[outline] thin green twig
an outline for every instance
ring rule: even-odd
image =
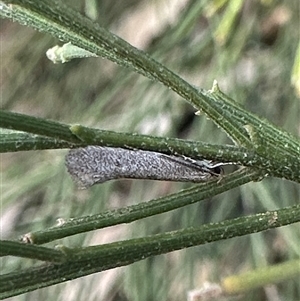
[[[74,45],[100,56],[105,57],[119,64],[130,68],[150,78],[159,81],[177,93],[196,108],[207,115],[218,125],[223,128],[230,137],[237,143],[251,150],[264,159],[264,167],[267,174],[282,177],[299,182],[300,180],[299,161],[300,143],[297,138],[277,128],[268,122],[244,110],[241,106],[237,105],[219,91],[217,84],[214,85],[212,91],[207,92],[192,86],[170,70],[153,59],[145,53],[135,48],[123,40],[58,1],[47,1],[29,2],[24,0],[3,1],[12,4],[8,9],[0,13],[4,16],[15,20],[51,34],[66,42],[70,42]]]
[[[16,241],[0,240],[0,257],[7,256],[13,256],[27,258],[40,260],[49,262],[53,262],[57,263],[60,262],[65,261],[66,257],[64,253],[60,251],[49,248],[38,246],[33,246],[35,245],[21,243]]]
[[[115,210],[108,211],[98,214],[85,217],[75,218],[65,221],[61,225],[39,231],[26,234],[22,238],[23,241],[28,241],[35,244],[41,244],[72,235],[124,223],[129,223],[144,218],[169,211],[204,200],[218,194],[251,181],[256,180],[260,177],[259,173],[246,169],[242,169],[221,179],[218,179],[197,185],[191,188],[163,197],[146,202],[142,202],[138,204]]]
[[[5,274],[0,276],[0,298],[2,299],[17,295],[40,288],[63,282],[94,273],[113,268],[126,265],[153,256],[177,250],[216,241],[258,232],[298,222],[300,221],[300,205],[295,206],[244,217],[242,217],[217,223],[204,225],[198,228],[192,228],[140,238],[117,242],[105,245],[82,248],[72,249],[61,247],[61,251],[65,252],[68,261],[62,263],[42,265],[38,267],[32,268],[17,272]]]

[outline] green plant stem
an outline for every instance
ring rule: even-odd
[[[108,211],[98,214],[85,217],[75,218],[65,221],[62,225],[39,231],[29,233],[23,236],[22,240],[37,244],[41,244],[72,235],[93,230],[99,229],[110,226],[123,223],[128,223],[147,217],[166,212],[195,203],[251,181],[259,179],[259,175],[257,172],[246,169],[242,169],[221,179],[218,179],[197,185],[191,188],[163,197],[116,210]]]
[[[32,134],[18,131],[14,131],[6,130],[0,128],[0,153],[22,151],[36,150],[55,149],[70,148],[74,147],[74,144],[63,140],[46,137]]]
[[[255,158],[254,152],[248,152],[245,148],[241,148],[229,145],[216,145],[202,142],[185,140],[175,138],[163,137],[157,137],[153,136],[128,133],[106,132],[102,130],[88,128],[80,125],[72,125],[70,128],[71,132],[83,141],[90,145],[96,145],[101,144],[105,139],[107,146],[137,148],[145,150],[156,151],[168,154],[178,154],[201,160],[203,158],[219,161],[222,156],[221,162],[238,162],[242,165],[246,157],[250,156],[251,160],[259,160],[259,157]]]
[[[300,260],[291,260],[289,261],[271,266],[262,267],[252,271],[237,275],[226,277],[222,282],[222,287],[225,294],[239,294],[244,292],[250,290],[270,284],[271,284],[292,278],[300,277]]]
[[[189,152],[194,152],[195,157],[203,156],[209,159],[219,158],[219,161],[240,163],[258,168],[250,170],[243,180],[249,181],[251,172],[253,176],[268,174],[300,182],[299,154],[300,144],[298,139],[264,120],[246,111],[219,91],[216,84],[210,92],[197,89],[149,56],[56,0],[48,1],[4,0],[9,6],[1,4],[0,15],[49,33],[65,42],[69,42],[90,52],[108,59],[157,81],[174,91],[197,109],[202,111],[218,125],[238,144],[246,148],[222,147],[192,142],[181,141],[174,139],[139,136],[135,139],[134,135],[100,131],[79,126],[70,126],[40,119],[6,114],[0,114],[0,126],[39,135],[38,139],[53,139],[50,144],[56,140],[69,143],[65,147],[76,147],[86,145],[89,140],[93,144],[151,149],[170,153],[174,152],[192,157]],[[33,249],[38,253],[42,251],[38,246],[33,245],[22,252],[18,250],[16,244],[3,243],[4,248],[1,254],[22,256],[50,261],[57,256],[53,263],[25,270],[0,276],[0,297],[4,298],[42,287],[58,283],[107,269],[132,263],[145,258],[184,248],[261,231],[294,223],[300,221],[300,205],[255,215],[203,226],[197,229],[193,228],[99,246],[75,249],[61,248],[68,260],[60,262],[62,256],[50,249],[43,249],[42,258],[34,256]],[[158,200],[161,202],[166,201],[166,206],[173,202],[178,205],[182,199],[187,203],[198,200],[202,197],[215,194],[221,191],[238,173],[227,176],[219,183],[206,183],[208,191],[202,185],[182,193],[181,199],[177,196]],[[118,222],[129,222],[138,218],[163,212],[159,204],[143,212],[142,206],[131,216],[120,211],[121,216]],[[107,216],[97,216],[97,221],[86,221],[90,231],[94,226],[114,224],[117,215],[106,212]],[[12,141],[18,142],[16,136],[10,136],[0,148],[13,147]],[[73,219],[69,225],[73,234],[79,233]],[[203,188],[203,196],[199,190],[197,199],[195,192],[199,188]],[[163,144],[158,147],[158,141]],[[65,237],[67,232],[62,232]],[[81,232],[86,231],[80,228]]]
[[[27,269],[22,271],[6,274],[0,276],[0,298],[5,298],[66,281],[94,273],[113,268],[126,265],[153,256],[181,249],[216,241],[258,232],[273,228],[279,227],[300,221],[300,205],[295,206],[244,217],[223,221],[219,223],[209,224],[196,228],[192,228],[161,234],[98,246],[75,249],[61,248],[65,253],[68,259],[67,261],[59,264],[49,264]]]
[[[264,159],[264,167],[267,174],[285,178],[299,182],[300,178],[299,158],[300,148],[300,143],[297,138],[277,128],[268,122],[246,111],[219,91],[217,84],[214,85],[212,91],[207,92],[192,86],[178,76],[143,52],[135,48],[123,40],[58,1],[50,1],[42,0],[38,1],[12,0],[3,2],[13,4],[0,11],[1,16],[12,18],[20,22],[51,34],[66,42],[70,42],[74,45],[100,56],[105,57],[119,64],[130,68],[150,78],[159,81],[177,93],[199,110],[205,113],[218,125],[223,128],[230,137],[237,143],[248,148]],[[252,135],[244,128],[251,129]]]
[[[60,262],[65,261],[66,257],[64,253],[60,251],[40,246],[35,246],[30,244],[26,244],[19,242],[14,241],[0,240],[0,257],[11,255],[9,256],[14,256],[35,259],[50,262],[56,262],[56,263]]]
[[[76,147],[86,146],[91,144],[96,145],[116,147],[126,147],[163,152],[167,154],[177,153],[183,155],[189,156],[198,159],[204,158],[232,162],[240,162],[242,165],[245,160],[253,162],[259,161],[259,157],[255,157],[253,153],[249,152],[245,149],[227,145],[214,145],[206,143],[172,138],[157,137],[146,135],[141,135],[129,133],[120,133],[89,128],[78,125],[71,126],[66,124],[31,116],[7,111],[0,111],[0,127],[10,129],[21,131],[68,142],[69,146]],[[7,148],[5,144],[5,140],[1,140],[0,149],[2,152],[11,151],[18,151],[21,147],[9,148],[14,145],[9,141]],[[20,134],[21,140],[26,133]],[[13,139],[18,140],[14,134]]]
[[[286,153],[291,152],[295,155],[299,155],[300,150],[300,146],[299,139],[291,134],[287,132],[282,129],[275,126],[267,121],[260,118],[245,110],[239,111],[243,108],[235,101],[222,92],[217,86],[212,93],[210,92],[211,98],[212,96],[215,101],[219,101],[224,107],[225,111],[228,111],[236,115],[237,120],[241,123],[245,125],[253,125],[256,130],[261,129],[261,135],[269,141],[273,141],[273,146],[282,150]]]
[[[32,116],[28,116],[23,114],[16,113],[0,110],[0,127],[4,128],[9,129],[26,132],[34,134],[61,140],[69,142],[74,144],[79,143],[83,142],[70,132],[69,125],[68,125],[57,122],[36,117]],[[1,144],[5,142],[3,141]]]
[[[8,13],[3,14],[4,17],[10,17],[22,23],[26,22],[27,25],[35,27],[39,30],[48,32],[53,35],[66,42],[72,42],[72,44],[103,57],[105,57],[119,64],[130,68],[152,79],[157,80],[173,90],[198,109],[202,111],[206,114],[217,124],[222,127],[233,140],[248,148],[252,147],[251,141],[244,126],[249,124],[255,126],[257,131],[263,134],[267,131],[271,130],[271,135],[266,136],[270,141],[270,146],[275,140],[280,143],[283,151],[290,147],[295,154],[299,154],[300,148],[299,141],[291,135],[281,130],[276,129],[276,127],[266,121],[261,119],[245,110],[238,105],[229,107],[225,106],[228,102],[228,98],[218,91],[217,85],[214,86],[212,92],[208,93],[202,90],[198,90],[186,82],[181,78],[143,52],[137,49],[97,24],[84,17],[58,1],[49,2],[45,0],[41,0],[37,2],[29,2],[25,0],[12,0],[3,2],[20,5],[20,7],[13,5],[11,11],[11,15]],[[274,130],[277,134],[274,138]]]
[[[11,9],[11,18],[40,30],[50,33],[65,42],[70,42],[74,45],[100,56],[107,58],[123,66],[128,67],[141,74],[151,79],[157,80],[174,91],[199,110],[203,111],[206,114],[217,124],[223,128],[234,141],[238,141],[242,146],[251,147],[251,142],[247,133],[242,124],[236,122],[234,116],[223,110],[222,105],[209,98],[206,94],[192,86],[170,70],[153,59],[148,55],[132,46],[128,43],[120,38],[114,35],[102,27],[69,8],[58,1],[51,1],[41,0],[37,2],[29,2],[25,0],[4,1],[4,2],[14,4]]]
[[[125,147],[149,150],[161,152],[168,154],[178,154],[201,160],[202,158],[213,160],[219,162],[230,162],[260,169],[263,173],[271,176],[282,177],[293,181],[300,182],[300,175],[299,160],[298,156],[285,154],[283,157],[283,162],[276,158],[272,160],[264,158],[268,156],[272,157],[270,153],[263,156],[256,154],[252,148],[250,150],[228,145],[216,145],[200,142],[183,140],[179,139],[158,137],[128,133],[120,133],[89,128],[78,125],[69,125],[45,119],[7,111],[0,111],[0,127],[14,130],[23,131],[37,135],[43,135],[45,138],[41,142],[41,149],[45,149],[43,142],[47,137],[55,139],[51,148],[55,148],[59,145],[58,141],[62,140],[69,143],[62,143],[62,147],[79,147],[93,144],[97,145],[117,147]],[[0,141],[0,152],[13,151],[17,151],[26,146],[22,141],[26,133],[20,134],[20,140],[14,135],[12,139],[7,138]],[[36,144],[33,149],[38,149]],[[34,135],[32,139],[38,138]],[[14,144],[12,140],[16,139]],[[46,143],[50,143],[49,139]],[[8,140],[7,144],[4,142]],[[26,139],[29,139],[27,135]]]

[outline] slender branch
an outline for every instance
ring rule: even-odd
[[[3,1],[7,3],[22,5],[20,6],[11,5],[11,15],[7,12],[2,14],[5,17],[10,17],[22,23],[26,20],[26,24],[34,27],[39,30],[48,32],[66,42],[72,42],[72,44],[100,56],[105,57],[119,64],[130,68],[152,79],[156,79],[173,90],[194,106],[208,115],[214,122],[220,126],[236,141],[242,145],[251,148],[252,144],[246,131],[244,126],[249,124],[255,126],[256,130],[267,136],[270,140],[270,146],[274,138],[274,132],[278,142],[275,147],[281,146],[283,150],[290,148],[295,154],[299,154],[300,148],[299,141],[291,135],[283,131],[278,129],[273,125],[244,110],[241,106],[237,105],[222,93],[215,84],[209,93],[203,90],[193,87],[178,76],[143,52],[137,49],[118,37],[114,35],[102,27],[69,8],[58,1],[49,2],[44,0],[36,2],[29,2],[25,0]],[[230,104],[229,108],[226,104]]]
[[[63,140],[51,138],[23,132],[1,129],[0,127],[0,153],[22,151],[36,150],[55,149],[70,148],[74,147],[74,144]],[[85,147],[85,144],[81,145]]]
[[[70,130],[68,125],[53,121],[40,118],[12,112],[0,110],[0,127],[20,131],[26,132],[30,133],[62,140],[75,144],[78,143],[83,142],[75,136]]]
[[[22,240],[37,244],[41,244],[72,235],[103,228],[122,223],[128,223],[147,217],[166,212],[195,203],[251,181],[259,179],[259,175],[257,172],[246,169],[242,169],[219,180],[218,179],[197,185],[191,188],[163,197],[116,210],[108,211],[98,214],[85,217],[75,218],[65,221],[60,226],[56,226],[51,228],[35,232],[29,233],[23,236]]]
[[[276,149],[269,150],[270,154],[265,153],[262,155],[255,153],[253,149],[248,150],[243,148],[227,145],[213,145],[207,143],[170,138],[157,137],[145,135],[140,135],[129,133],[120,133],[89,128],[78,125],[71,126],[66,124],[27,115],[5,111],[0,111],[0,127],[22,131],[34,134],[46,136],[55,139],[55,144],[50,148],[55,148],[59,145],[57,141],[62,140],[70,144],[62,144],[63,147],[77,147],[89,145],[96,145],[118,147],[125,147],[149,150],[161,152],[168,154],[178,154],[188,156],[197,159],[207,159],[214,160],[218,162],[230,162],[260,169],[265,174],[270,176],[283,177],[293,181],[300,182],[300,177],[299,158],[293,154],[286,153],[282,154],[282,158],[278,158],[278,153],[273,159],[272,152],[276,153]],[[10,140],[6,145],[4,139],[0,144],[0,150],[8,151],[13,145]],[[21,150],[22,143],[17,139],[14,151]],[[46,149],[43,145],[40,149]],[[32,148],[37,149],[37,146]]]
[[[208,159],[221,160],[225,162],[234,162],[243,164],[245,160],[253,162],[259,162],[259,157],[256,157],[252,152],[248,152],[246,149],[228,145],[215,145],[207,143],[164,137],[158,137],[146,135],[141,135],[129,133],[121,133],[89,128],[78,125],[72,126],[50,120],[7,111],[0,111],[0,127],[10,129],[12,129],[46,137],[60,140],[68,142],[69,147],[78,147],[90,145],[95,145],[117,147],[126,147],[163,152],[167,154],[172,154],[176,153],[192,157],[196,159],[206,158]],[[21,148],[8,149],[12,144],[10,140],[6,148],[6,140],[1,140],[0,146],[0,150],[9,151],[17,151]],[[17,139],[16,142],[18,142],[18,138],[15,133],[12,139]],[[24,137],[25,133],[20,134],[20,140]],[[29,137],[25,136],[26,140]]]
[[[270,266],[262,267],[255,270],[251,271],[241,274],[227,277],[222,281],[222,288],[225,294],[239,294],[249,290],[253,290],[253,289],[285,280],[298,277],[299,280],[300,272],[300,262],[299,258],[294,260],[290,260],[286,262]]]
[[[242,109],[240,105],[221,91],[217,85],[210,94],[215,100],[220,102],[225,107],[225,111],[228,111],[235,115],[237,120],[245,126],[250,125],[254,126],[256,130],[261,129],[261,135],[269,140],[273,142],[273,146],[281,149],[285,152],[291,152],[295,155],[299,155],[300,149],[300,143],[298,138],[280,128],[279,128],[267,121],[245,110],[239,111]]]
[[[66,260],[66,257],[64,253],[60,251],[44,247],[34,245],[26,244],[19,242],[14,241],[0,240],[0,257],[11,255],[9,256],[15,256],[19,257],[35,259],[45,261],[58,263]]]
[[[30,2],[25,0],[2,1],[11,5],[0,12],[4,17],[8,17],[53,35],[66,42],[72,42],[72,44],[92,53],[109,59],[119,64],[130,68],[152,79],[157,80],[177,93],[199,110],[205,113],[218,125],[223,128],[234,141],[254,152],[264,159],[264,166],[267,174],[281,177],[300,182],[299,156],[300,148],[300,143],[297,138],[277,128],[268,122],[248,112],[224,95],[218,88],[217,84],[214,84],[213,89],[207,92],[192,86],[178,76],[143,52],[135,48],[123,40],[58,1],[50,1],[43,0]]]
[[[130,264],[149,257],[181,249],[239,236],[255,233],[269,229],[279,227],[300,221],[300,205],[281,209],[264,213],[223,221],[219,223],[209,224],[196,228],[191,228],[140,238],[117,242],[109,244],[76,249],[61,248],[65,253],[68,259],[65,263],[41,265],[35,268],[31,268],[18,272],[6,274],[0,276],[0,298],[5,298],[66,281],[87,275],[109,269]]]
[[[224,111],[222,105],[218,102],[216,102],[201,90],[196,89],[170,70],[153,59],[147,54],[139,50],[117,36],[112,34],[104,28],[59,2],[60,1],[51,1],[41,0],[37,2],[31,2],[24,0],[11,0],[3,2],[12,4],[11,9],[11,18],[22,23],[26,22],[27,25],[42,31],[48,32],[64,42],[70,42],[74,45],[86,50],[99,56],[107,58],[112,61],[129,68],[151,79],[157,80],[174,91],[199,110],[203,111],[206,114],[217,124],[222,127],[233,140],[239,142],[241,145],[251,147],[251,142],[247,133],[242,124],[235,120],[235,116],[228,112]]]
[[[71,126],[33,117],[5,112],[0,112],[0,126],[11,129],[25,131],[29,133],[11,133],[1,141],[0,148],[4,151],[12,147],[12,141],[20,142],[21,149],[34,144],[43,149],[42,145],[37,144],[44,142],[54,147],[74,147],[83,146],[89,143],[110,146],[134,147],[170,153],[178,153],[199,159],[204,158],[237,163],[254,167],[258,170],[243,169],[226,177],[219,182],[213,181],[165,198],[123,209],[87,218],[78,226],[79,221],[74,219],[67,222],[62,226],[38,233],[32,233],[26,236],[30,241],[41,243],[74,234],[123,222],[130,222],[136,219],[168,211],[218,193],[268,174],[300,182],[299,154],[300,150],[300,143],[298,139],[264,120],[248,112],[221,92],[216,83],[211,91],[206,91],[197,89],[146,54],[56,0],[51,1],[3,0],[10,5],[1,4],[0,15],[49,33],[63,41],[68,42],[94,54],[104,57],[160,82],[174,91],[197,109],[206,114],[218,125],[238,144],[248,149],[226,146],[218,146],[183,140],[117,133],[86,128],[81,126]],[[14,255],[56,262],[42,266],[0,276],[0,299],[118,266],[122,266],[152,256],[184,248],[265,230],[300,221],[300,205],[292,207],[208,225],[195,229],[188,229],[99,246],[75,249],[61,248],[60,252],[46,248],[41,249],[37,246],[24,247],[12,242],[2,242],[3,248],[1,255]],[[61,250],[69,260],[62,261]],[[40,135],[34,138],[32,134]]]

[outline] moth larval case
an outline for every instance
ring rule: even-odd
[[[87,147],[70,150],[66,157],[66,166],[73,179],[80,188],[87,188],[95,184],[104,182],[109,180],[121,178],[150,179],[156,180],[203,182],[220,175],[220,170],[219,165],[207,160],[194,160],[190,158],[161,154],[157,152],[138,150],[133,150],[118,148],[95,146],[87,146]]]

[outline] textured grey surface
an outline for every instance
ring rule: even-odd
[[[66,157],[66,165],[69,172],[79,188],[87,188],[95,184],[118,178],[152,179],[157,180],[179,181],[202,182],[219,175],[220,169],[216,167],[209,160],[198,161],[187,158],[176,156],[171,156],[156,152],[137,150],[130,150],[121,148],[117,148],[94,146],[87,146],[89,147],[74,149],[70,150]]]

